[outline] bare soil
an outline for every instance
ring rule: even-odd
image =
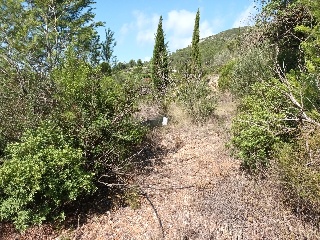
[[[304,221],[302,216],[295,215],[282,201],[282,194],[276,179],[271,173],[264,178],[251,178],[240,170],[240,162],[232,157],[226,145],[230,138],[230,124],[236,110],[236,106],[230,95],[226,94],[220,99],[216,114],[210,121],[200,126],[191,123],[187,116],[175,109],[171,109],[172,114],[171,123],[167,126],[155,129],[153,133],[158,142],[158,146],[163,149],[162,154],[150,157],[150,164],[137,174],[132,182],[135,187],[128,206],[111,209],[102,213],[95,213],[86,216],[86,221],[73,228],[52,229],[50,226],[36,227],[23,234],[7,231],[7,235],[0,236],[4,239],[126,239],[179,239],[183,240],[194,239],[320,239],[319,228],[312,223]],[[4,230],[4,226],[0,226],[0,231]]]

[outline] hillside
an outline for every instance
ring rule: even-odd
[[[218,68],[222,66],[235,56],[237,53],[242,41],[250,29],[249,27],[243,27],[239,28],[235,28],[227,30],[206,38],[201,39],[199,45],[203,68],[204,66],[205,71],[211,72],[215,72]],[[182,49],[179,49],[171,54],[170,58],[174,67],[179,69],[184,61],[189,58],[191,51],[190,46]]]

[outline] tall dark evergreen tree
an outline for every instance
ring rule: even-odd
[[[191,58],[191,64],[192,72],[193,74],[198,73],[200,72],[201,68],[201,59],[199,47],[200,35],[199,25],[200,19],[200,13],[199,9],[198,9],[195,20],[194,30],[193,31],[192,44],[191,49],[192,47]]]
[[[168,57],[167,46],[165,43],[164,38],[164,34],[162,26],[162,22],[163,20],[161,15],[159,21],[159,22],[155,39],[155,44],[153,52],[152,67],[152,77],[154,84],[159,91],[160,92],[165,92],[166,88],[168,84]]]

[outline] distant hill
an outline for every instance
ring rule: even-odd
[[[200,40],[200,49],[202,61],[202,64],[206,72],[214,72],[220,67],[237,55],[238,50],[241,44],[243,38],[247,35],[251,28],[249,27],[243,27],[237,28],[230,29],[208,37]],[[178,49],[177,51],[172,53],[170,56],[172,62],[172,66],[177,69],[181,68],[184,62],[189,58],[191,51],[191,47],[189,46],[182,49]]]

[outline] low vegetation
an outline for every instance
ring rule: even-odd
[[[113,48],[116,44],[113,33],[110,29],[106,30],[106,41],[100,42],[96,29],[104,24],[95,22],[91,7],[92,1],[78,1],[72,2],[32,1],[1,1],[0,21],[13,23],[1,25],[0,42],[0,73],[2,81],[0,88],[0,124],[0,220],[12,222],[21,231],[44,222],[64,220],[66,211],[71,204],[104,188],[109,190],[108,195],[117,194],[110,190],[117,186],[125,186],[130,174],[139,164],[134,163],[135,157],[143,146],[148,128],[135,117],[141,103],[157,100],[164,115],[171,100],[180,88],[179,100],[197,121],[212,114],[214,108],[208,95],[212,93],[202,80],[198,82],[191,78],[193,89],[182,83],[178,86],[172,83],[179,82],[176,77],[169,77],[168,54],[160,19],[153,59],[150,64],[144,64],[140,61],[130,61],[129,68],[124,64],[114,63]],[[195,47],[199,41],[199,33],[194,37]],[[133,195],[129,191],[124,193],[124,197]],[[41,32],[44,25],[51,29]],[[196,25],[199,29],[199,11]],[[50,14],[55,14],[57,20],[52,19]],[[197,71],[201,71],[199,65]]]
[[[286,192],[286,201],[290,202],[295,210],[300,208],[299,212],[319,213],[320,207],[318,200],[319,188],[318,176],[319,172],[318,166],[319,158],[317,153],[319,146],[317,139],[319,128],[319,58],[318,54],[319,42],[319,3],[314,1],[279,1],[275,0],[262,4],[261,12],[257,17],[257,24],[251,33],[251,39],[260,39],[247,48],[244,52],[221,68],[221,77],[218,85],[222,90],[229,89],[240,99],[239,113],[233,122],[232,129],[233,133],[232,142],[237,156],[242,160],[242,164],[245,169],[253,173],[264,172],[271,163],[275,162],[282,185]]]
[[[128,64],[117,62],[112,50],[116,43],[111,29],[106,30],[106,40],[101,42],[96,29],[104,24],[94,21],[94,15],[91,10],[92,1],[1,1],[0,23],[12,23],[0,25],[0,129],[0,221],[13,223],[21,232],[33,225],[64,220],[66,209],[74,203],[103,189],[107,189],[109,196],[117,194],[111,190],[116,186],[123,187],[131,180],[128,176],[140,166],[135,158],[146,148],[150,125],[142,123],[136,116],[140,106],[158,104],[160,117],[170,115],[170,108],[178,106],[194,123],[203,125],[215,114],[218,96],[228,91],[237,102],[237,113],[232,122],[230,144],[235,157],[240,160],[242,169],[253,176],[276,178],[280,183],[283,194],[281,198],[299,214],[320,216],[320,171],[319,167],[320,107],[320,89],[319,85],[320,67],[319,51],[320,23],[320,5],[319,1],[301,0],[284,1],[280,0],[256,1],[261,7],[254,26],[229,30],[205,39],[199,40],[200,11],[196,15],[192,42],[189,47],[169,55],[160,17],[152,60],[144,63],[140,60],[132,60]],[[133,188],[123,194],[133,206],[138,206],[139,189]],[[208,84],[208,79],[214,74],[219,74],[218,91]],[[270,168],[277,173],[268,175]],[[48,27],[49,31],[43,31],[44,24]],[[59,16],[56,20],[47,16]]]

